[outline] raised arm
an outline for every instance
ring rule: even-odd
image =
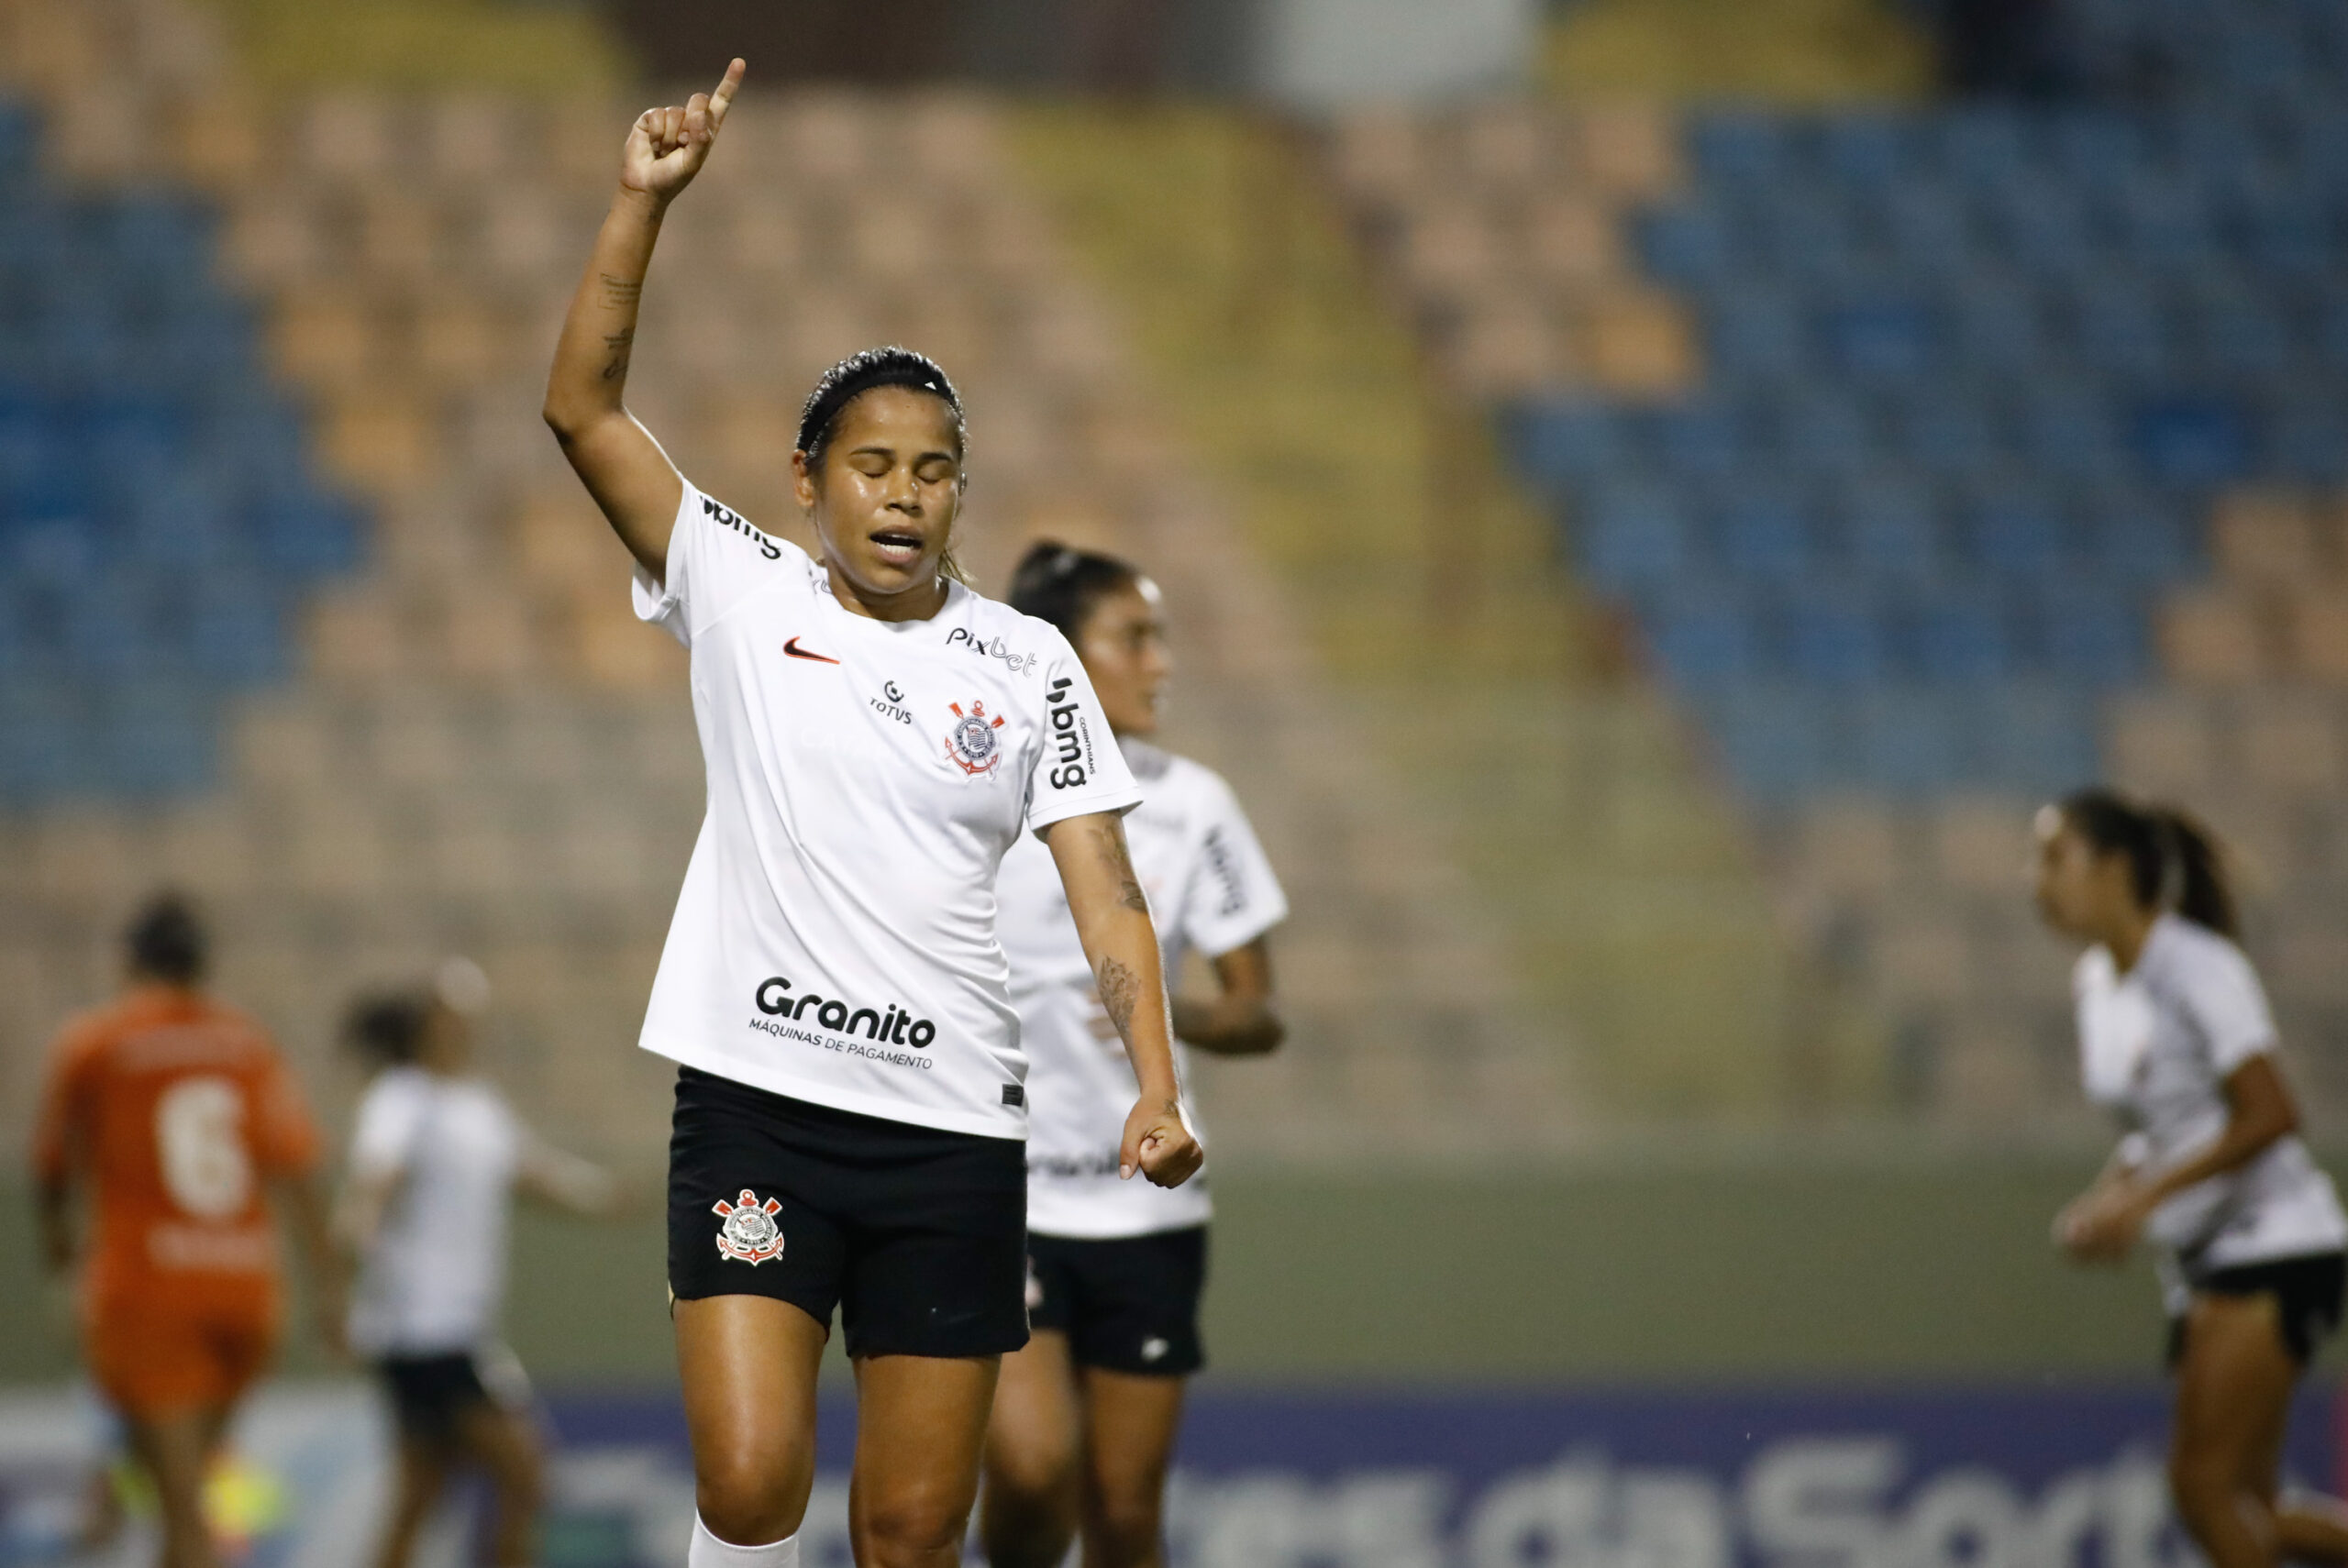
[[[1182,1118],[1170,1043],[1170,1026],[1157,941],[1142,889],[1132,867],[1119,816],[1113,813],[1091,813],[1061,820],[1044,829],[1105,1011],[1124,1040],[1141,1092],[1124,1128],[1120,1153],[1121,1176],[1140,1174],[1160,1187],[1178,1187],[1199,1169],[1204,1154]]]
[[[573,468],[630,553],[656,579],[664,577],[668,541],[682,492],[682,481],[662,448],[625,407],[624,393],[642,289],[666,207],[691,182],[705,161],[745,72],[745,61],[736,58],[713,94],[692,95],[685,105],[647,110],[635,124],[626,143],[619,184],[567,315],[549,375],[543,414]]]

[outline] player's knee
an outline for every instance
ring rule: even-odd
[[[1072,1507],[1077,1477],[1078,1455],[1071,1443],[1052,1440],[995,1444],[989,1452],[986,1482],[991,1497],[1009,1507],[1029,1512]]]
[[[794,1534],[798,1522],[792,1500],[793,1490],[779,1464],[746,1453],[701,1458],[697,1463],[696,1500],[702,1520],[720,1540],[741,1545],[760,1545]]]
[[[1094,1537],[1099,1561],[1113,1565],[1142,1563],[1150,1561],[1162,1529],[1161,1491],[1154,1478],[1117,1477],[1102,1482],[1090,1511],[1089,1526]]]
[[[922,1568],[957,1557],[968,1523],[968,1508],[936,1488],[914,1486],[874,1497],[863,1507],[862,1530],[868,1559],[874,1568]]]

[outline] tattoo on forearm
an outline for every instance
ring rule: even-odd
[[[1113,956],[1102,958],[1098,976],[1099,991],[1104,1010],[1122,1035],[1130,1038],[1130,1028],[1139,991],[1137,977],[1119,960]]]
[[[619,333],[606,335],[603,340],[611,352],[611,358],[603,372],[603,379],[608,381],[625,374],[630,360],[634,331],[632,328]]]
[[[1134,869],[1120,824],[1113,820],[1102,822],[1096,829],[1102,854],[1110,863],[1118,878],[1118,901],[1124,907],[1136,912],[1148,913],[1148,905],[1146,894]]]
[[[603,301],[607,305],[618,307],[633,307],[638,303],[643,286],[642,281],[632,281],[607,274],[599,274]]]

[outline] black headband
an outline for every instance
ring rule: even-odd
[[[797,439],[800,451],[813,452],[819,437],[834,418],[856,397],[880,387],[900,386],[925,392],[940,398],[959,414],[958,397],[941,371],[919,360],[892,359],[849,372],[829,385],[820,388],[803,411]]]

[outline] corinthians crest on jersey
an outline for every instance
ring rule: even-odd
[[[982,701],[972,701],[967,712],[959,702],[948,704],[956,719],[946,737],[947,756],[968,775],[980,776],[993,774],[1002,760],[1003,747],[996,732],[1006,723],[1002,715],[989,715]]]
[[[724,1220],[715,1242],[722,1257],[756,1265],[782,1256],[784,1242],[774,1216],[780,1212],[782,1204],[772,1197],[760,1201],[750,1189],[740,1190],[737,1202],[717,1201],[712,1210]]]

